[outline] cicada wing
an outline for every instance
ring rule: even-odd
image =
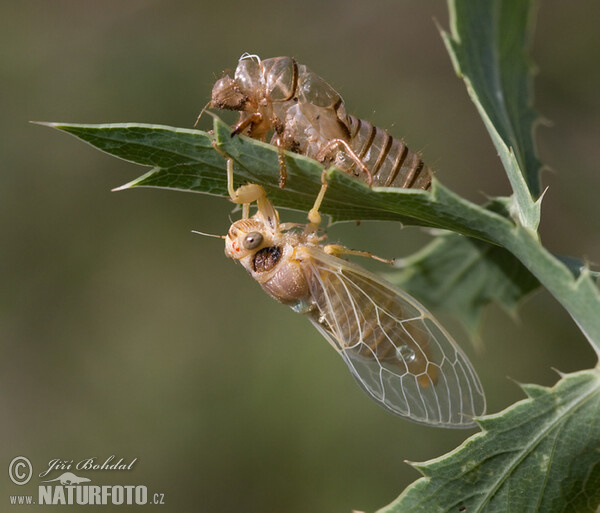
[[[340,105],[344,102],[338,92],[321,77],[309,69],[304,65],[298,65],[298,84],[297,95],[299,104],[310,104],[319,107],[335,109],[335,105]]]
[[[473,417],[481,415],[485,412],[485,398],[481,384],[469,360],[453,339],[424,307],[409,295],[355,264],[329,255],[317,248],[304,248],[308,253],[304,262],[312,299],[316,308],[309,316],[314,325],[338,351],[361,387],[374,400],[390,412],[420,423],[441,427],[468,428],[474,425]]]
[[[328,142],[334,139],[347,139],[347,131],[340,122],[335,111],[329,108],[320,107],[306,103],[300,103],[287,108],[285,116],[283,137],[290,147],[309,157],[323,159],[319,155]]]

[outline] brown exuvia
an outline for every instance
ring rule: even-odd
[[[233,78],[227,75],[218,80],[213,87],[210,107],[240,112],[240,119],[233,129],[234,134],[242,134],[264,141],[272,133],[271,143],[282,149],[293,151],[315,159],[326,165],[333,165],[375,186],[430,189],[432,172],[423,162],[419,154],[410,150],[402,140],[393,137],[384,130],[346,113],[343,99],[324,79],[290,57],[278,57],[261,60],[256,56],[246,54],[240,58]],[[285,168],[284,159],[280,158],[282,169],[282,186],[285,181]]]

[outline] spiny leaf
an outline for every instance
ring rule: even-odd
[[[386,274],[386,278],[424,302],[429,308],[440,309],[453,313],[465,326],[471,335],[477,339],[484,309],[490,302],[496,302],[513,314],[518,302],[539,286],[538,280],[510,253],[506,249],[477,240],[460,236],[454,233],[447,232],[439,235],[426,247],[409,257],[397,261],[396,265],[402,269]]]
[[[451,32],[442,34],[458,75],[464,78],[469,95],[476,106],[489,132],[505,168],[514,193],[514,207],[518,218],[524,226],[536,231],[540,218],[540,164],[533,139],[533,131],[538,115],[532,110],[532,74],[531,65],[526,57],[532,36],[537,3],[531,0],[487,0],[483,1],[461,0],[449,0]]]
[[[52,123],[48,125],[71,134],[106,152],[125,160],[152,167],[151,171],[119,188],[155,187],[204,193],[228,197],[226,179],[226,160],[213,147],[213,141],[235,161],[235,186],[253,182],[264,187],[271,201],[279,207],[308,211],[312,206],[321,186],[322,165],[311,159],[292,153],[286,153],[287,183],[285,190],[278,188],[279,166],[278,150],[274,147],[256,140],[238,136],[231,138],[229,126],[215,119],[215,136],[202,131],[181,129],[158,125],[129,124],[88,125]],[[514,225],[505,218],[462,199],[435,181],[431,192],[411,189],[372,188],[333,168],[327,172],[329,187],[320,212],[330,215],[334,221],[355,220],[395,220],[408,225],[418,225],[452,230],[489,241],[488,235],[494,223],[501,223],[509,227]],[[480,219],[480,223],[474,223],[472,219]]]
[[[142,186],[159,187],[227,196],[225,159],[212,148],[215,139],[220,148],[233,158],[236,164],[236,185],[248,182],[263,185],[275,206],[309,211],[320,188],[323,167],[316,161],[291,153],[286,154],[288,181],[285,191],[278,188],[279,168],[278,152],[275,147],[255,140],[241,137],[230,138],[230,128],[216,119],[215,136],[199,131],[152,125],[99,125],[47,124],[53,127],[70,133],[106,152],[138,164],[155,166],[151,171],[121,188]],[[394,220],[404,223],[450,230],[502,246],[515,255],[566,308],[595,349],[600,355],[600,294],[587,269],[575,281],[570,270],[542,247],[536,233],[529,229],[515,224],[505,217],[503,202],[496,202],[497,211],[490,210],[461,198],[434,180],[431,192],[409,189],[371,188],[344,173],[331,169],[326,172],[329,187],[320,211],[336,220]]]
[[[395,265],[400,269],[384,274],[388,280],[415,296],[429,308],[442,310],[453,314],[465,327],[471,336],[477,342],[485,307],[492,302],[497,303],[513,316],[520,302],[539,287],[540,283],[517,258],[504,248],[475,239],[464,237],[452,232],[442,232],[437,234],[433,241],[413,255],[396,260]],[[584,263],[579,258],[555,256],[568,267],[575,279],[583,272],[588,272],[596,279],[600,273],[587,270]]]
[[[481,418],[478,422],[483,431],[467,440],[461,447],[441,458],[413,465],[425,476],[408,487],[397,500],[379,511],[379,513],[414,513],[471,512],[490,513],[494,512],[595,513],[600,503],[600,382],[600,370],[595,369],[566,375],[551,389],[531,384],[523,387],[529,397],[498,414]]]

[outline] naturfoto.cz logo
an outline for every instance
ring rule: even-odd
[[[10,496],[10,504],[17,505],[27,504],[56,505],[131,505],[164,504],[164,493],[155,493],[150,496],[147,487],[143,485],[98,485],[90,484],[92,479],[81,475],[81,471],[89,470],[102,471],[126,471],[131,470],[138,459],[127,461],[122,458],[118,459],[114,455],[104,460],[99,460],[95,457],[78,461],[55,459],[49,461],[46,469],[38,474],[39,478],[44,478],[38,485],[38,492],[37,497],[30,495],[16,495]],[[15,484],[21,486],[26,484],[31,480],[33,473],[33,467],[29,459],[23,456],[18,456],[10,462],[8,471],[11,481]],[[55,471],[61,471],[60,475],[54,477],[49,474]]]

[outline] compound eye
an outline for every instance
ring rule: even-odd
[[[259,232],[251,232],[244,238],[243,243],[243,247],[248,250],[256,249],[263,241],[263,235]]]

